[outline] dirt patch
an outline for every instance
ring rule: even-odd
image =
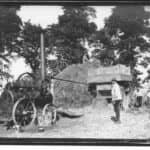
[[[100,105],[95,107],[93,106],[88,106],[81,109],[81,108],[76,110],[78,110],[84,112],[84,116],[74,119],[64,118],[60,118],[60,119],[55,125],[45,128],[45,132],[37,132],[39,131],[35,129],[33,130],[28,130],[22,133],[18,133],[14,130],[11,130],[7,131],[3,129],[0,127],[1,138],[2,137],[21,137],[34,138],[38,137],[43,138],[83,138],[110,139],[146,139],[150,138],[150,124],[149,113],[144,110],[137,113],[133,113],[133,112],[128,113],[124,111],[121,111],[121,124],[116,124],[112,122],[110,118],[114,113],[113,109],[111,104],[108,104],[108,106],[99,108]]]

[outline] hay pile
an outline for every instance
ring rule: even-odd
[[[55,80],[54,85],[54,90],[55,98],[54,103],[57,105],[62,105],[63,107],[70,108],[77,108],[81,107],[86,106],[92,103],[92,99],[93,99],[92,95],[88,92],[88,86],[86,85],[72,83],[63,81]],[[72,65],[63,70],[61,73],[56,76],[56,78],[60,78],[62,79],[74,81],[87,83],[87,73],[88,69],[92,67],[97,67],[93,64],[88,62],[83,64]]]

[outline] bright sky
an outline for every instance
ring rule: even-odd
[[[63,14],[63,9],[62,11],[61,6],[22,6],[20,12],[19,10],[18,14],[22,19],[24,21],[28,21],[30,19],[32,24],[39,24],[43,27],[45,28],[48,25],[55,23],[57,23],[58,19],[58,16]],[[92,6],[95,8],[97,17],[95,20],[92,20],[97,24],[98,28],[102,28],[104,24],[104,18],[109,16],[111,13],[111,9],[114,7],[112,6]]]
[[[30,20],[31,22],[32,23],[37,25],[39,24],[44,28],[48,25],[59,22],[58,21],[58,16],[63,14],[63,9],[62,11],[61,6],[36,6],[32,5],[34,6],[22,6],[20,10],[19,12],[18,10],[18,14],[21,18],[23,22]],[[111,9],[114,7],[112,6],[92,6],[95,8],[96,12],[96,16],[98,17],[91,21],[93,21],[97,24],[98,28],[102,28],[104,25],[104,19],[110,15],[111,15]],[[19,58],[18,60],[13,61],[11,66],[11,70],[10,70],[12,74],[13,74],[15,79],[22,73],[29,71],[30,71],[30,69],[25,63],[23,58]]]
[[[10,66],[10,71],[12,75],[13,75],[15,80],[17,79],[19,75],[25,72],[31,72],[31,71],[30,67],[26,64],[24,58],[19,58],[17,59],[12,61],[11,65]]]

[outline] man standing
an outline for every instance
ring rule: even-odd
[[[121,123],[120,118],[120,109],[121,103],[123,99],[121,89],[119,85],[116,80],[117,79],[112,79],[112,92],[111,90],[112,98],[112,103],[114,108],[115,116],[116,117],[111,117],[111,120],[115,122],[116,123]]]

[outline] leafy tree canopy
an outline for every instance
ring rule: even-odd
[[[20,35],[20,42],[18,42],[18,49],[16,49],[16,51],[18,54],[18,55],[23,57],[24,58],[25,58],[26,63],[30,66],[33,72],[35,72],[39,70],[40,64],[40,36],[41,32],[44,32],[41,26],[39,25],[34,25],[29,21],[24,23],[23,28]],[[44,42],[46,48],[47,46],[47,37],[45,33],[45,37]]]
[[[20,18],[17,14],[17,10],[19,10],[19,7],[12,7],[0,6],[0,57],[5,60],[8,61],[7,56],[10,56],[12,51],[14,50],[17,39],[18,36],[21,29],[22,22]]]
[[[105,25],[103,29],[97,32],[96,36],[94,37],[96,41],[99,40],[101,44],[102,42],[103,44],[103,50],[100,46],[99,49],[99,53],[96,54],[100,57],[99,58],[106,56],[101,60],[102,64],[111,65],[118,64],[118,63],[126,65],[131,67],[133,76],[134,76],[134,85],[138,85],[137,84],[139,80],[137,80],[137,75],[141,73],[136,70],[135,67],[137,63],[138,59],[138,53],[148,51],[149,43],[145,40],[143,36],[146,35],[148,30],[149,30],[148,26],[149,24],[148,20],[150,17],[150,13],[145,11],[144,7],[142,6],[116,6],[112,11],[112,15],[105,20]],[[139,51],[137,51],[137,46],[139,49]]]
[[[8,68],[10,62],[9,59],[12,55],[11,55],[13,51],[14,51],[16,47],[16,43],[18,40],[18,36],[19,36],[22,24],[22,22],[20,18],[17,14],[17,10],[18,11],[20,7],[18,6],[0,6],[0,64],[1,64],[3,69],[1,71],[0,69],[0,74],[3,78],[7,78],[11,77],[9,73],[7,72],[5,72],[5,68]]]
[[[90,36],[95,33],[96,29],[96,27],[95,23],[91,22],[90,21],[90,17],[95,17],[95,11],[93,8],[84,6],[80,7],[70,6],[63,6],[64,14],[60,16],[59,15],[58,23],[53,25],[49,27],[48,31],[49,37],[49,42],[50,48],[57,56],[59,62],[60,62],[58,67],[61,70],[67,66],[67,65],[79,63],[82,61],[83,54],[87,52],[87,50],[84,46],[84,42],[89,40]]]

